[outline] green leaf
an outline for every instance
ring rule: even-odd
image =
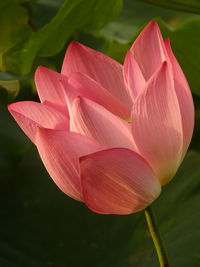
[[[200,2],[197,0],[176,0],[172,1],[166,0],[139,0],[141,1],[145,1],[145,2],[168,8],[178,10],[195,13],[200,14]]]
[[[3,5],[0,10],[1,12],[0,23],[1,27],[0,42],[0,70],[4,71],[8,71],[24,75],[30,72],[31,69],[36,56],[49,57],[58,53],[66,44],[66,42],[73,33],[81,29],[86,29],[90,31],[97,30],[102,27],[115,16],[118,14],[122,6],[122,0],[72,0],[74,1],[65,0],[55,17],[47,24],[38,30],[32,29],[28,22],[28,13],[26,8],[10,0],[8,3]]]
[[[93,7],[92,14],[92,20],[87,26],[87,31],[88,29],[90,33],[91,32],[101,29],[104,26],[115,17],[118,15],[121,10],[123,6],[123,0],[117,0],[119,1],[113,0],[106,1],[102,0],[99,0],[101,1],[97,1],[96,5]]]
[[[63,0],[50,0],[52,1],[46,0],[39,0],[31,2],[25,5],[28,10],[30,15],[29,16],[30,23],[34,29],[38,29],[43,27],[46,24],[50,22],[59,10],[63,2]]]
[[[143,25],[154,18],[159,17],[163,20],[167,22],[168,25],[174,26],[179,24],[184,21],[189,20],[187,19],[194,18],[199,19],[199,16],[197,15],[176,11],[167,9],[157,6],[147,4],[147,3],[136,0],[124,0],[124,7],[119,15],[114,20],[101,30],[102,35],[106,37],[106,39],[111,40],[115,40],[124,43],[130,41],[137,32],[141,29],[141,25]]]
[[[0,20],[0,71],[11,71],[15,72],[15,69],[20,72],[20,69],[23,64],[23,59],[21,55],[22,50],[24,45],[29,37],[30,36],[31,30],[27,23],[28,22],[28,18],[26,10],[21,6],[13,2],[7,2],[9,3],[4,2],[4,6],[0,8],[1,13]]]
[[[0,80],[0,101],[4,103],[7,103],[12,101],[18,94],[20,87],[19,81],[18,80],[4,81]]]

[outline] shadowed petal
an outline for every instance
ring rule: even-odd
[[[69,46],[66,53],[62,68],[62,74],[69,76],[73,72],[79,72],[87,75],[102,85],[106,89],[114,96],[122,102],[126,107],[131,108],[132,104],[131,99],[126,90],[123,78],[123,69],[121,64],[107,56],[97,51],[76,42],[72,42]]]
[[[36,69],[35,76],[35,81],[37,89],[38,94],[41,101],[43,103],[46,101],[53,104],[56,108],[66,114],[68,114],[68,110],[66,101],[65,96],[65,88],[62,87],[60,83],[61,80],[64,80],[66,89],[67,89],[67,85],[70,86],[67,82],[67,77],[61,74],[47,68],[40,66]]]
[[[114,96],[97,82],[88,76],[81,73],[72,73],[69,77],[69,83],[79,92],[80,96],[82,96],[92,100],[93,101],[103,106],[110,111],[116,115],[123,118],[130,117],[130,110],[121,102]]]
[[[68,108],[69,115],[70,119],[72,115],[72,107],[75,99],[80,95],[78,91],[69,84],[68,81],[62,80],[61,79],[60,84],[66,92],[65,96],[65,100],[67,104]]]
[[[98,213],[109,214],[128,214],[139,211],[145,208],[160,194],[161,187],[158,180],[149,166],[144,160],[144,159],[134,152],[128,149],[121,149],[117,148],[102,151],[80,158],[81,174],[81,178],[83,198],[87,206],[92,210]]]
[[[162,185],[166,184],[174,175],[180,163],[181,159],[183,140],[182,123],[179,105],[174,87],[173,81],[167,64],[165,61],[160,69],[148,83],[146,88],[141,93],[136,100],[132,113],[132,133],[141,155],[147,160],[155,172]]]
[[[70,130],[89,136],[93,138],[99,142],[99,143],[108,147],[124,147],[134,149],[135,147],[134,141],[131,132],[130,125],[101,106],[94,102],[86,98],[78,97],[75,101],[73,107],[72,117],[70,120]]]
[[[52,108],[52,107],[35,102],[29,101],[25,101],[21,102],[17,102],[9,105],[8,108],[11,114],[15,119],[18,124],[25,133],[31,140],[34,144],[35,140],[35,136],[37,128],[40,127],[52,129],[64,130],[68,130],[69,128],[69,119],[63,114]]]
[[[130,50],[139,67],[146,81],[150,78],[155,71],[160,67],[161,63],[165,61],[167,56],[164,45],[162,35],[161,36],[160,30],[156,21],[153,21],[147,25],[137,38],[132,46]]]
[[[194,106],[191,92],[189,86],[180,66],[173,53],[171,49],[170,42],[168,38],[165,42],[166,49],[172,65],[173,76],[174,78],[174,83],[177,96],[179,103],[182,118],[183,132],[183,158],[191,139],[193,131],[194,125]]]
[[[133,52],[129,51],[126,56],[124,64],[124,77],[127,88],[133,100],[134,103],[135,99],[141,90],[143,90],[146,84],[146,82],[141,71],[137,62],[134,58]]]
[[[80,181],[79,166],[79,157],[85,155],[98,151],[104,148],[97,144],[87,137],[83,136],[79,134],[66,131],[59,131],[39,128],[36,135],[36,144],[41,158],[47,170],[51,177],[59,188],[66,194],[75,199],[82,201],[82,197]]]

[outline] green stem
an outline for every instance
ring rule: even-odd
[[[169,263],[165,249],[163,245],[163,244],[158,228],[153,212],[150,206],[148,206],[145,210],[145,214],[146,218],[150,233],[154,243],[156,251],[157,251],[158,258],[160,265],[160,267],[169,267]]]

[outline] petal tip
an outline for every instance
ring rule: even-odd
[[[171,46],[171,42],[169,37],[165,39],[164,42],[165,47],[169,56],[170,52],[171,50],[172,52]]]
[[[22,106],[24,102],[29,102],[27,101],[21,101],[19,102],[15,102],[7,105],[8,110],[12,115],[12,112],[18,112],[18,108],[21,104]]]
[[[80,43],[76,41],[72,41],[69,45],[67,51],[69,50],[70,52],[73,48],[74,49],[81,47],[82,47],[82,43],[81,45]]]
[[[54,70],[46,68],[46,67],[39,65],[41,66],[38,66],[36,70],[34,75],[36,86],[37,88],[39,85],[40,82],[41,84],[41,80],[45,79],[43,78],[49,75],[50,73],[50,75],[56,73]]]
[[[159,31],[160,33],[160,29],[158,24],[156,20],[153,20],[146,25],[141,33],[149,32],[150,30],[150,32],[153,31]]]
[[[146,29],[147,29],[155,31],[159,31],[160,33],[160,29],[157,21],[156,20],[152,20],[151,22],[147,24]]]
[[[168,62],[166,60],[162,62],[162,68],[167,68],[168,64]]]
[[[10,113],[12,109],[12,107],[14,103],[10,104],[9,105],[8,103],[7,108]]]
[[[38,66],[35,72],[35,78],[38,74],[46,72],[48,69],[46,67],[39,65],[41,66]]]
[[[163,41],[167,44],[170,44],[171,42],[169,37],[168,37]]]
[[[158,24],[156,20],[153,20],[148,24],[153,27],[158,27]]]

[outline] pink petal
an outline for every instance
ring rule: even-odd
[[[41,158],[49,174],[56,184],[64,193],[77,200],[82,201],[82,197],[80,181],[79,166],[79,157],[85,155],[98,151],[102,149],[102,147],[95,143],[87,137],[83,136],[79,134],[66,131],[59,131],[39,128],[36,135],[36,144]]]
[[[75,98],[79,96],[80,95],[76,89],[72,87],[68,82],[69,81],[62,80],[61,79],[60,84],[63,88],[65,91],[65,100],[67,104],[68,107],[69,117],[71,117],[73,103],[74,103]],[[70,86],[68,86],[69,84]]]
[[[8,108],[11,114],[15,119],[18,124],[25,133],[31,140],[34,144],[35,141],[35,137],[36,131],[38,127],[42,127],[46,128],[62,130],[68,130],[69,128],[69,119],[61,113],[49,106],[41,104],[36,102],[28,101],[24,101],[22,102],[17,102],[9,105]]]
[[[116,115],[123,118],[130,117],[130,110],[121,102],[108,91],[97,82],[88,76],[81,73],[72,73],[69,77],[69,82],[79,93],[79,95],[88,98],[97,103],[103,106],[110,111]]]
[[[65,57],[62,68],[62,74],[69,76],[71,72],[79,72],[87,75],[102,85],[106,89],[115,97],[127,107],[131,109],[132,103],[131,99],[126,90],[125,85],[123,79],[123,69],[121,64],[107,56],[99,52],[92,49],[81,44],[76,42],[72,42],[68,48]]]
[[[137,62],[140,69],[146,81],[150,78],[155,71],[160,67],[161,63],[165,61],[167,56],[164,45],[162,36],[160,30],[156,21],[153,21],[147,25],[140,34],[130,49],[135,60]]]
[[[55,108],[66,114],[68,114],[68,110],[66,101],[65,96],[65,89],[61,86],[60,81],[60,80],[64,80],[65,82],[65,86],[70,86],[67,82],[67,77],[47,68],[40,66],[36,69],[35,76],[35,81],[39,97],[42,103],[46,101],[53,104]]]
[[[173,80],[167,64],[165,61],[160,69],[152,78],[148,83],[147,86],[137,98],[132,113],[132,130],[134,139],[142,156],[147,160],[159,179],[162,185],[166,184],[174,175],[180,163],[181,159],[183,140],[182,122],[179,105],[174,87]]]
[[[129,51],[126,56],[124,64],[124,77],[127,88],[133,100],[134,103],[135,99],[141,90],[143,90],[146,84],[146,82],[141,71],[137,62],[134,58],[133,52]]]
[[[99,143],[108,147],[123,147],[130,148],[134,149],[135,147],[134,141],[131,132],[130,125],[101,106],[94,102],[88,99],[79,97],[74,102],[72,117],[70,119],[70,127],[71,131],[74,131],[93,138]]]
[[[192,136],[194,125],[194,106],[191,92],[189,86],[180,66],[173,53],[171,49],[170,42],[168,38],[166,41],[165,39],[165,46],[172,65],[172,69],[173,73],[175,88],[177,96],[179,103],[182,119],[183,131],[183,157],[184,155],[190,142]]]
[[[139,211],[147,207],[160,194],[161,188],[159,181],[155,176],[152,170],[145,161],[144,159],[134,152],[130,150],[117,148],[102,151],[80,158],[81,174],[81,178],[83,198],[87,206],[92,210],[98,213],[109,214],[128,214]]]

